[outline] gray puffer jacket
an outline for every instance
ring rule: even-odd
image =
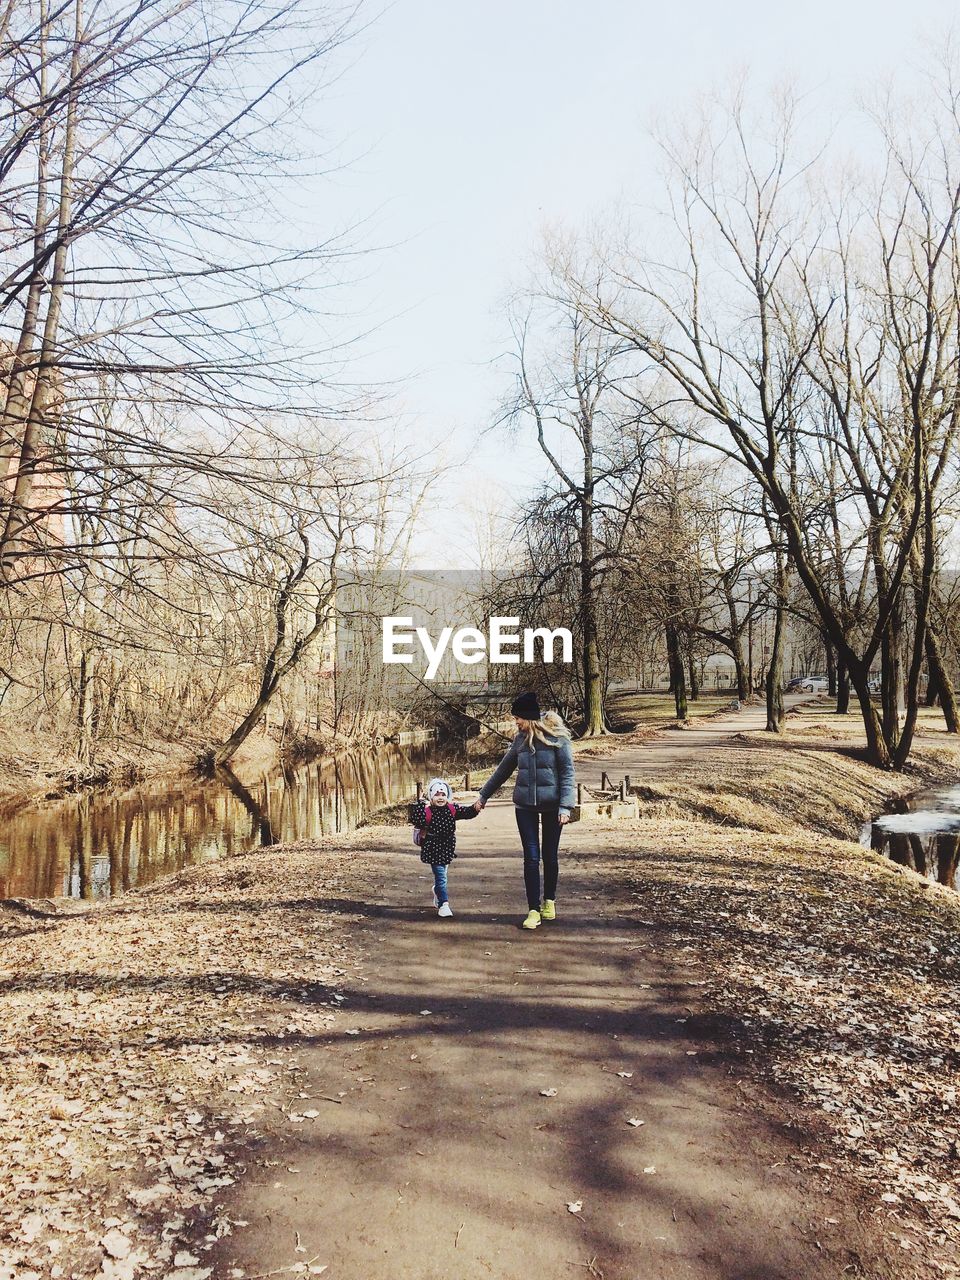
[[[487,801],[516,770],[517,778],[513,793],[513,802],[517,807],[537,808],[558,806],[561,813],[568,814],[576,802],[575,776],[572,749],[568,738],[558,738],[548,743],[535,739],[531,747],[526,733],[518,733],[492,776],[481,788],[479,794],[482,801]]]

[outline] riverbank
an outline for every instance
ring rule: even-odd
[[[611,827],[572,826],[564,836],[567,895],[561,920],[570,964],[553,951],[547,969],[554,1027],[574,995],[599,899],[611,915],[611,956],[621,956],[597,999],[612,1010],[637,1008],[617,1034],[663,1034],[670,1025],[691,1042],[673,1060],[730,1081],[769,1178],[785,1177],[809,1249],[830,1263],[819,1275],[956,1276],[960,1151],[954,1078],[960,1054],[960,900],[852,844],[856,822],[920,780],[870,771],[851,755],[857,731],[813,707],[793,717],[785,742],[750,733],[679,761],[647,783],[633,761],[628,770],[643,788],[640,820]],[[372,1149],[355,1134],[346,1148],[324,1138],[332,1121],[366,1114],[374,1075],[392,1090],[391,1073],[360,1062],[376,1002],[375,904],[409,883],[412,913],[393,918],[392,930],[438,926],[422,903],[422,871],[404,828],[368,827],[349,836],[255,852],[186,872],[105,904],[21,904],[0,908],[0,1135],[6,1158],[0,1189],[0,1274],[198,1280],[226,1277],[263,1223],[238,1207],[270,1192],[288,1200],[309,1152],[356,1151],[362,1177],[374,1179]],[[509,946],[544,943],[547,926],[528,939],[509,915],[482,926],[504,995],[475,1048],[491,1035],[509,1035],[514,999],[536,999],[530,960],[509,962]],[[400,1060],[430,1062],[437,1049],[435,1022],[421,1016],[429,986],[392,1008],[389,1043],[402,1045]],[[261,1269],[324,1264],[343,1225],[326,1217],[320,1230],[301,1199],[304,1243],[293,1239]],[[957,769],[957,750],[926,716],[919,747],[923,770]],[[651,1178],[640,1168],[618,1179],[617,1196],[649,1207]],[[485,1090],[467,1056],[456,1089],[469,1113]],[[644,1143],[659,1141],[640,1090],[630,1098]],[[602,1103],[599,1140],[619,1143],[623,1118]],[[699,1177],[706,1197],[710,1171],[693,1169],[676,1194],[695,1206]],[[451,922],[466,948],[481,920],[467,909]],[[561,1124],[555,1158],[567,1161],[581,1126]],[[669,734],[643,749],[674,753],[687,734]],[[578,1060],[586,1073],[609,1054],[598,1044]],[[465,829],[478,850],[491,838],[478,819]],[[627,1248],[612,1223],[597,1248]],[[684,1075],[670,1086],[675,1101],[701,1077]],[[595,767],[621,768],[615,742]],[[640,957],[646,966],[642,985],[623,967]],[[667,1178],[673,1156],[649,1160]],[[515,897],[513,854],[503,872]],[[557,1047],[546,1030],[545,1065]],[[577,1222],[560,1204],[561,1226]]]
[[[0,814],[9,813],[32,801],[53,800],[84,792],[94,793],[144,782],[168,781],[171,785],[205,776],[209,768],[205,760],[210,740],[189,733],[174,741],[158,738],[136,739],[132,737],[99,743],[93,760],[80,760],[54,735],[7,724],[0,726]],[[235,772],[255,776],[284,766],[293,767],[334,752],[344,754],[371,746],[368,738],[361,741],[344,738],[325,740],[307,734],[283,743],[262,729],[255,731],[239,749],[230,765]]]
[[[195,778],[209,739],[190,733],[173,741],[158,738],[142,739],[131,736],[98,744],[94,761],[82,760],[55,735],[35,727],[7,722],[0,724],[0,813],[10,812],[30,800],[54,799],[85,791],[132,785],[143,780]],[[252,734],[232,762],[235,771],[258,772],[277,768],[284,759],[290,764],[305,763],[331,753],[345,753],[371,747],[371,739],[336,737],[325,741],[307,734],[282,745],[274,735],[261,729]],[[621,731],[627,731],[631,740],[643,740],[669,724],[673,716],[673,698],[662,693],[623,694],[617,701],[617,720]],[[691,703],[691,719],[718,714],[729,704],[729,694],[705,693],[700,701]],[[231,726],[226,722],[216,727],[225,737]]]
[[[139,739],[132,737],[99,744],[93,759],[81,759],[55,735],[36,728],[27,729],[10,722],[0,725],[0,812],[9,813],[27,802],[59,798],[80,792],[132,785],[147,779],[195,776],[203,743],[186,738],[173,742],[157,738]],[[255,760],[277,750],[259,737],[250,740],[249,757]]]

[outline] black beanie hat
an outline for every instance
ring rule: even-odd
[[[521,694],[512,703],[511,710],[514,715],[527,720],[536,721],[541,719],[541,710],[536,692],[529,691]]]

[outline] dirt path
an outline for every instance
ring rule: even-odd
[[[605,770],[617,781],[626,773],[633,781],[654,783],[679,765],[691,763],[715,746],[728,744],[734,734],[761,732],[766,726],[766,710],[762,702],[728,714],[690,721],[691,727],[684,729],[667,729],[644,741],[618,748],[615,752],[578,759],[577,768],[578,780],[589,786],[600,786],[601,770]],[[810,695],[790,695],[784,698],[787,710],[811,700]]]
[[[511,1280],[602,1275],[603,1280],[795,1280],[840,1276],[860,1243],[854,1207],[825,1201],[800,1185],[790,1163],[791,1139],[770,1129],[739,1089],[731,1065],[697,1029],[696,974],[665,955],[656,927],[620,902],[591,855],[603,830],[572,827],[563,840],[558,922],[527,934],[517,927],[525,909],[513,807],[501,800],[460,830],[460,855],[450,874],[454,920],[438,921],[430,903],[429,879],[405,828],[385,833],[382,852],[356,854],[369,860],[369,901],[319,900],[315,909],[355,916],[361,978],[347,991],[345,1032],[300,1046],[301,1096],[285,1107],[320,1113],[294,1125],[276,1110],[227,1211],[248,1225],[217,1244],[204,1260],[217,1279],[312,1264],[332,1280]],[[754,724],[755,711],[683,735],[684,753]],[[630,756],[615,768],[641,775],[641,761]],[[610,758],[588,762],[585,780],[611,764]],[[635,751],[650,762],[660,754],[656,742]]]

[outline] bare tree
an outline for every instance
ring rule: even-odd
[[[625,343],[610,338],[590,315],[578,290],[570,290],[572,246],[556,243],[547,250],[547,281],[516,301],[511,318],[516,370],[513,390],[503,408],[501,420],[516,427],[529,423],[552,473],[549,492],[556,492],[576,539],[577,597],[576,603],[582,675],[583,736],[597,736],[607,732],[598,623],[598,604],[604,578],[616,553],[615,546],[597,544],[598,521],[625,529],[639,496],[646,443],[635,408],[623,392]],[[546,572],[555,573],[560,566],[552,560]]]
[[[300,113],[321,85],[357,13],[299,0],[229,0],[212,10],[198,0],[126,0],[108,9],[78,1],[17,0],[5,9],[0,64],[0,365],[5,384],[0,413],[0,644],[11,673],[3,701],[6,715],[40,704],[85,759],[97,739],[130,733],[233,732],[248,714],[255,723],[322,631],[335,528],[375,539],[379,516],[360,509],[376,479],[391,489],[403,468],[395,458],[379,466],[373,451],[353,455],[345,477],[340,435],[360,431],[374,406],[336,385],[350,340],[321,317],[316,291],[353,250],[346,239],[297,224],[276,193],[312,167]],[[255,590],[250,575],[254,547],[263,556]],[[264,616],[273,619],[273,640],[265,640]],[[256,690],[249,689],[254,662],[261,669]]]
[[[674,170],[673,203],[680,253],[664,266],[641,255],[627,255],[613,267],[610,296],[596,289],[596,318],[616,340],[631,342],[648,369],[637,397],[664,406],[665,424],[741,465],[765,498],[796,572],[856,691],[866,732],[868,756],[875,764],[903,767],[912,741],[935,544],[934,501],[954,439],[957,398],[956,317],[956,241],[960,194],[952,178],[959,136],[952,109],[940,114],[940,146],[912,154],[887,136],[891,167],[867,226],[842,215],[814,220],[808,161],[795,156],[792,103],[786,101],[772,134],[752,127],[742,98],[735,99],[722,125],[704,129],[667,150]],[[846,528],[856,527],[846,546],[842,577],[858,576],[849,559],[859,544],[872,576],[872,624],[854,637],[836,588],[823,569],[808,519],[829,453],[837,461],[843,486],[838,509]],[[881,715],[871,701],[870,668],[880,653],[884,677]],[[912,556],[921,564],[911,623],[904,612]],[[833,415],[825,418],[819,410],[821,396],[828,398]]]

